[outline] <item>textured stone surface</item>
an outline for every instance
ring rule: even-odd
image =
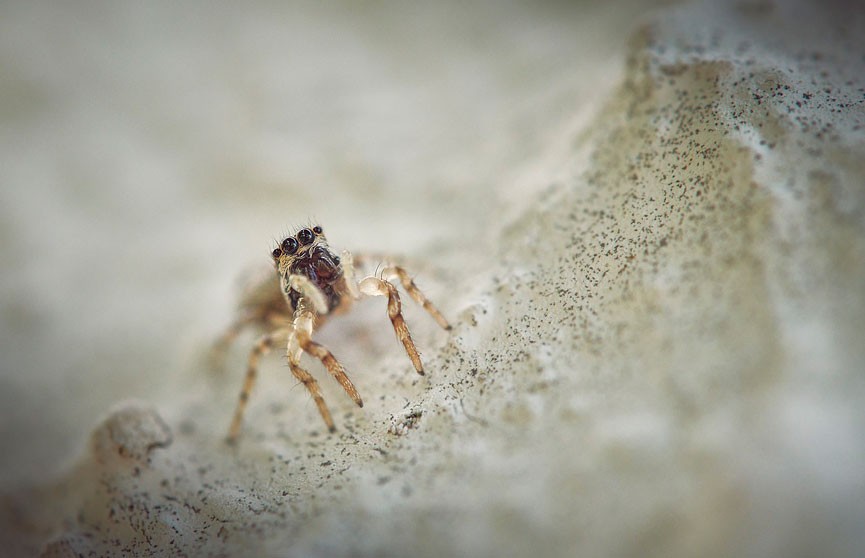
[[[0,33],[17,85],[6,101],[31,143],[49,134],[34,121],[59,122],[45,155],[4,139],[5,168],[17,181],[36,180],[36,194],[2,194],[29,207],[56,194],[66,201],[44,206],[57,221],[44,239],[12,219],[2,248],[21,271],[4,278],[4,411],[19,428],[2,436],[17,456],[4,461],[3,546],[52,556],[113,552],[213,555],[855,556],[865,545],[865,409],[865,72],[863,15],[844,4],[736,2],[664,8],[635,27],[640,8],[478,7],[457,16],[442,8],[368,10],[351,16],[311,6],[284,20],[263,9],[215,15],[228,29],[225,51],[209,55],[201,26],[186,30],[170,10],[151,21],[129,8],[106,15],[144,33],[121,41],[120,61],[153,61],[131,73],[77,41],[71,52],[91,70],[58,117],[46,117],[46,83],[78,84],[51,61],[21,62],[30,36]],[[315,214],[339,247],[406,252],[422,286],[456,325],[452,334],[441,332],[418,308],[405,307],[430,374],[420,379],[394,342],[380,301],[371,301],[342,323],[329,324],[319,337],[345,362],[367,405],[358,411],[334,385],[324,385],[340,430],[327,435],[307,395],[274,359],[265,364],[238,448],[222,443],[251,337],[242,338],[220,372],[207,366],[205,346],[229,318],[229,283],[252,246],[266,258],[274,227],[303,221]],[[94,136],[123,138],[104,169],[77,130],[86,115],[104,118]],[[179,108],[136,92],[175,75],[207,98],[172,91]],[[140,101],[163,127],[135,134],[124,118]],[[130,394],[152,403],[121,405],[103,419],[87,448],[88,425],[112,402]],[[112,72],[109,109],[90,106],[86,92]],[[80,250],[44,259],[59,234]],[[168,54],[205,68],[189,75],[166,64]],[[167,24],[162,54],[148,33]],[[40,15],[37,8],[19,8],[12,22]],[[100,173],[128,181],[106,191]],[[78,23],[106,31],[92,14]],[[69,281],[51,289],[58,268]],[[172,143],[184,155],[179,162],[168,157]],[[41,156],[55,165],[35,173]],[[80,369],[86,389],[69,378]]]

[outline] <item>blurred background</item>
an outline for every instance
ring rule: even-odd
[[[650,3],[531,2],[421,3],[347,2],[91,2],[59,3],[12,1],[0,5],[0,385],[0,484],[8,488],[55,472],[81,451],[88,432],[111,404],[128,396],[158,403],[196,384],[201,354],[231,318],[237,277],[248,264],[266,260],[276,238],[311,219],[322,224],[336,247],[421,256],[431,273],[444,268],[469,276],[482,272],[495,253],[488,230],[516,213],[529,195],[518,176],[557,140],[575,129],[574,114],[590,114],[619,77],[626,36]]]

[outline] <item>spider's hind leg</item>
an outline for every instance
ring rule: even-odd
[[[238,398],[237,406],[229,429],[228,440],[229,444],[235,442],[239,434],[245,409],[252,390],[255,384],[257,378],[258,366],[260,358],[271,350],[277,341],[287,333],[285,329],[280,329],[263,336],[257,341],[250,353],[249,357],[247,370],[242,388]]]
[[[246,315],[237,319],[227,328],[223,332],[211,345],[206,355],[206,364],[210,370],[220,373],[224,372],[225,361],[230,348],[233,343],[236,339],[247,327],[251,327],[257,320],[255,316],[251,315]]]

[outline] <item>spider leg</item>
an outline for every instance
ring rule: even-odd
[[[355,276],[354,256],[347,250],[341,252],[341,264],[343,268],[343,272],[346,286],[349,293],[352,299],[356,300],[360,298],[361,294],[358,288]]]
[[[331,351],[322,345],[311,340],[306,333],[302,331],[298,333],[298,341],[302,349],[309,354],[317,358],[324,364],[328,371],[337,381],[359,407],[363,407],[363,402],[358,392],[346,373],[343,367],[334,356]]]
[[[289,367],[293,375],[307,388],[314,400],[322,417],[330,432],[334,432],[336,429],[332,418],[320,390],[318,383],[311,374],[304,369],[299,364],[289,360]]]
[[[260,337],[251,351],[249,357],[247,370],[239,397],[236,409],[229,429],[228,440],[231,443],[235,442],[239,434],[242,422],[242,418],[251,392],[257,378],[258,365],[260,358],[271,350],[277,340],[287,333],[285,329],[281,329]]]
[[[254,324],[259,321],[259,317],[253,313],[246,313],[232,323],[219,337],[212,345],[209,352],[209,363],[211,367],[217,370],[221,370],[224,364],[224,360],[231,345],[244,329]]]
[[[328,408],[325,402],[318,383],[311,374],[300,366],[300,358],[305,349],[311,342],[310,337],[315,315],[305,308],[302,300],[296,316],[293,329],[289,337],[287,347],[287,356],[291,373],[308,389],[318,408],[320,415],[331,432],[335,431],[335,426]],[[330,362],[338,366],[350,389],[343,385],[346,390],[362,406],[359,396],[337,361],[324,347],[316,343],[317,346],[326,351]],[[325,360],[326,356],[322,360],[331,372],[335,374]]]
[[[255,321],[255,316],[250,314],[242,317],[233,322],[220,336],[213,344],[213,350],[221,353],[226,351],[233,342],[242,331],[246,327]]]
[[[399,279],[403,287],[413,300],[424,308],[436,321],[444,330],[451,330],[451,326],[440,312],[423,293],[419,290],[414,282],[405,269],[400,266],[394,265],[388,265],[382,271],[382,276],[388,280],[395,277]]]
[[[395,286],[389,282],[375,277],[367,277],[358,284],[360,292],[369,296],[388,296],[388,302],[387,311],[398,340],[402,343],[418,374],[424,375],[423,366],[418,352],[402,315],[400,298]]]

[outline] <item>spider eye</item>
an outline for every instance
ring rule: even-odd
[[[282,242],[281,247],[282,250],[285,254],[290,255],[295,253],[298,247],[298,243],[296,239],[291,237],[288,237]]]
[[[275,259],[279,257],[282,253],[282,252],[281,248],[277,248],[272,251],[272,257]]]
[[[334,263],[338,265],[340,262],[341,261],[339,257],[338,256],[334,256],[333,259]]]
[[[318,235],[322,234],[323,232],[323,231],[322,227],[317,225],[318,226],[313,227],[313,232]]]
[[[316,235],[309,229],[305,228],[297,233],[297,239],[302,245],[306,245],[311,243]]]

